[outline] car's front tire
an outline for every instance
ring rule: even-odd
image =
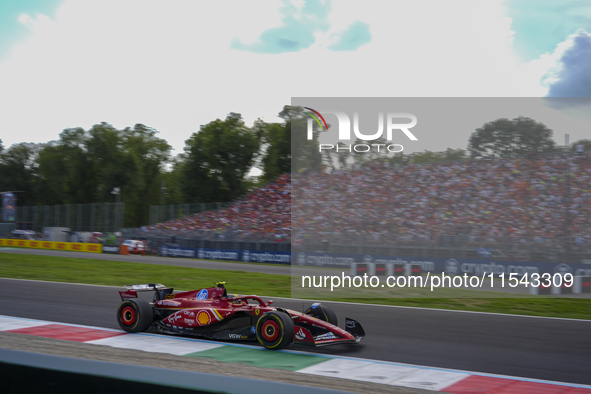
[[[127,299],[119,307],[117,313],[117,320],[119,325],[124,331],[132,333],[144,331],[150,327],[154,319],[154,313],[153,308],[148,301],[141,299]]]
[[[294,333],[294,324],[292,318],[285,312],[274,311],[263,314],[258,321],[256,327],[256,333],[257,339],[262,345],[268,349],[277,350],[285,348],[293,341]]]
[[[338,326],[338,320],[335,312],[329,307],[320,303],[314,303],[304,312],[305,314],[319,319],[329,323],[333,325]]]

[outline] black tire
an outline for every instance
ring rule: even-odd
[[[132,333],[144,331],[150,327],[154,319],[154,313],[153,308],[148,301],[141,299],[130,299],[124,301],[119,307],[117,313],[117,321],[119,325],[124,331]]]
[[[305,314],[319,319],[329,323],[333,325],[338,326],[338,320],[336,315],[334,311],[329,307],[320,303],[316,303],[311,306],[304,312]]]
[[[264,313],[258,321],[256,327],[256,334],[258,342],[268,349],[276,350],[283,349],[293,342],[294,332],[294,324],[292,319],[287,313],[276,311]]]

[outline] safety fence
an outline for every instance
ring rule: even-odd
[[[68,228],[73,232],[101,232],[105,233],[118,231],[123,225],[123,221],[125,205],[122,201],[118,203],[103,203],[56,205],[52,206],[21,206],[17,207],[16,222],[25,229],[41,233],[45,227],[59,227]]]
[[[180,223],[174,223],[175,220],[185,218],[191,215],[209,211],[215,218],[215,213],[233,205],[233,203],[215,202],[213,203],[196,203],[178,204],[164,205],[150,206],[149,221],[149,225],[152,225],[160,223],[167,223],[167,225],[171,227],[185,225]]]

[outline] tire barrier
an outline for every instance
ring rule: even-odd
[[[550,284],[547,285],[542,283],[538,286],[529,286],[529,293],[533,295],[551,295],[553,291],[553,286]]]
[[[354,276],[363,276],[364,274],[371,275],[370,269],[370,265],[373,265],[373,263],[352,263],[351,266],[351,275]]]
[[[573,287],[572,288],[572,292],[577,294],[586,293],[591,293],[591,276],[575,276],[574,279]]]
[[[422,274],[421,264],[406,264],[405,267],[405,275],[408,276],[418,276]]]
[[[388,264],[382,263],[375,263],[374,266],[374,270],[373,275],[378,276],[387,276],[389,275],[388,268]]]
[[[396,264],[390,264],[392,267],[392,276],[405,276],[406,274],[405,268],[406,264],[398,264],[394,263]]]

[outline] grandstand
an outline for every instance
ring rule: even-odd
[[[498,260],[575,261],[591,256],[591,155],[570,153],[482,161],[472,160],[426,164],[411,164],[395,168],[384,162],[372,162],[355,170],[284,175],[271,184],[252,193],[223,210],[205,212],[147,227],[147,233],[163,236],[174,236],[178,239],[199,239],[213,241],[295,243],[301,250],[435,257],[444,257],[451,254],[462,257],[479,257],[486,253]]]

